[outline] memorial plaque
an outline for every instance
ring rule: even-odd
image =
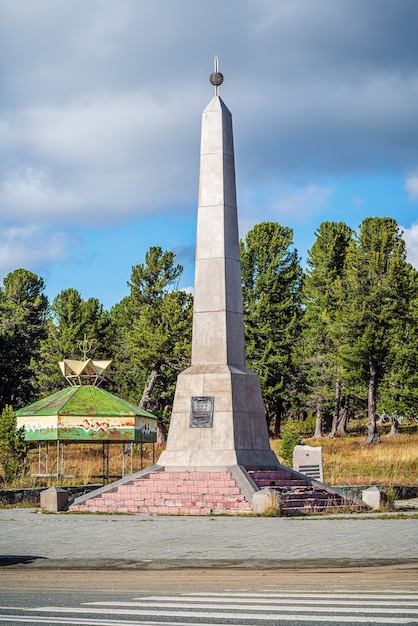
[[[211,428],[213,424],[213,418],[214,396],[200,396],[191,398],[191,406],[189,427],[194,428]]]

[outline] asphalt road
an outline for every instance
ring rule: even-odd
[[[163,517],[112,515],[39,514],[35,509],[9,509],[0,511],[0,624],[73,624],[95,626],[132,624],[169,626],[175,624],[255,624],[260,626],[322,624],[418,624],[418,518],[359,516],[302,519],[249,517]]]
[[[274,625],[300,626],[308,624],[376,624],[381,626],[389,624],[418,624],[418,592],[407,588],[402,591],[390,589],[354,590],[344,584],[337,589],[333,586],[325,590],[318,590],[314,583],[308,589],[277,587],[273,590],[271,578],[266,576],[263,585],[259,578],[237,591],[232,581],[232,588],[219,591],[211,591],[203,584],[198,592],[188,588],[182,592],[173,592],[159,585],[152,591],[146,593],[139,591],[96,591],[88,590],[72,591],[57,589],[42,591],[8,589],[0,592],[0,624],[76,624],[80,626],[112,626],[130,624],[170,626],[174,624],[205,625],[225,624],[269,626]]]

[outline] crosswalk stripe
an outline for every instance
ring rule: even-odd
[[[34,607],[19,607],[20,615],[0,614],[0,623],[45,624],[92,626],[141,625],[148,626],[216,626],[225,622],[238,626],[248,621],[261,626],[266,623],[283,624],[290,622],[325,624],[332,623],[336,626],[341,624],[418,625],[418,594],[409,592],[386,594],[367,592],[318,592],[265,592],[261,593],[225,592],[198,592],[173,595],[145,595],[125,601],[104,601],[85,602],[75,607],[50,606]],[[0,611],[16,611],[17,607],[0,607]]]
[[[166,600],[157,602],[159,606],[175,608],[187,608],[200,610],[214,608],[216,604],[222,605],[221,608],[236,609],[235,610],[256,608],[258,610],[271,610],[273,605],[286,606],[291,607],[292,605],[303,606],[299,599],[291,599],[282,600],[272,600],[268,602],[252,601],[249,605],[248,601],[240,603],[232,603],[225,599],[219,599],[212,603],[192,602],[179,602],[178,599],[170,601]],[[116,607],[121,606],[132,607],[155,607],[155,601],[146,599],[132,602],[119,602],[115,601],[89,602],[83,603],[83,606],[112,606]],[[399,607],[413,609],[418,606],[418,602],[389,602],[378,600],[373,601],[362,602],[360,606],[365,607],[369,610],[374,607],[380,608],[385,607]],[[357,603],[342,601],[332,601],[332,608],[338,606],[340,610],[344,610],[343,607],[350,611],[359,605]],[[308,606],[319,606],[325,610],[329,607],[330,602],[326,600],[317,600]]]
[[[224,597],[214,598],[211,603],[207,603],[207,598],[195,598],[192,596],[187,596],[187,606],[194,607],[209,608],[215,604],[221,603],[229,608],[235,608],[239,609],[244,604],[248,604],[248,597],[240,599]],[[394,600],[376,600],[369,599],[360,601],[362,606],[403,606],[418,607],[418,598],[415,600],[409,600],[403,603],[400,599]],[[285,597],[281,598],[271,597],[268,601],[255,598],[251,598],[251,605],[261,605],[265,604],[270,606],[273,604],[300,604],[303,598],[293,598]],[[143,606],[150,602],[157,602],[162,606],[175,602],[179,602],[178,596],[173,598],[165,597],[161,598],[155,597],[145,598],[134,598],[134,601],[128,606]],[[359,605],[354,599],[343,600],[333,598],[331,601],[327,598],[315,598],[314,604],[323,605],[332,604],[333,606],[340,605],[349,607]],[[85,604],[101,604],[101,602],[85,602]],[[182,606],[186,606],[186,602],[182,602]]]
[[[390,617],[384,616],[380,617],[370,616],[343,615],[339,616],[322,615],[312,615],[292,613],[281,613],[267,614],[260,618],[253,614],[255,613],[237,615],[236,613],[228,614],[214,614],[206,613],[205,617],[211,619],[217,619],[252,620],[263,621],[267,620],[284,621],[326,622],[343,623],[360,623],[364,624],[367,617],[367,624],[375,623],[382,624],[414,624],[411,617]],[[188,612],[170,612],[159,612],[157,611],[139,612],[121,609],[116,612],[112,611],[113,614],[139,616],[139,615],[160,617],[167,616],[172,618],[173,616],[187,618],[200,617]],[[90,612],[82,609],[60,609],[60,612],[75,613],[84,613]],[[108,609],[102,610],[94,610],[94,614],[101,613],[109,613]],[[235,622],[233,626],[237,626]]]
[[[123,620],[118,620],[116,623],[115,620],[93,619],[89,619],[65,617],[45,617],[31,616],[26,617],[11,615],[0,615],[0,622],[14,623],[39,624],[51,623],[55,624],[83,626],[164,626],[179,626],[178,622],[170,624],[170,622],[154,622]],[[194,626],[202,626],[197,624]],[[190,623],[188,626],[192,626]]]
[[[396,599],[418,600],[418,593],[397,593],[391,592],[385,593],[380,591],[376,592],[350,592],[342,591],[329,593],[317,592],[299,592],[295,591],[285,592],[262,592],[254,594],[243,592],[193,592],[182,594],[182,597],[209,598],[223,597],[232,598],[269,598],[283,598],[292,597],[312,599],[324,598],[333,600],[340,597],[363,600],[366,599],[376,599],[380,598],[398,600]],[[169,599],[175,596],[159,596],[146,596],[156,600],[165,598]]]
[[[53,624],[63,624],[82,626],[179,626],[179,622],[173,622],[167,621],[161,622],[152,620],[152,621],[111,620],[76,618],[70,618],[52,617],[42,618],[35,616],[28,618],[18,616],[0,615],[0,622],[11,622],[31,624],[47,622]],[[414,626],[416,623],[407,618],[381,618],[367,617],[367,624],[409,625]],[[320,617],[321,623],[325,622],[344,623],[354,623],[365,624],[363,617],[339,618],[337,622],[336,619],[329,616]],[[283,622],[296,620],[310,622],[318,621],[318,617],[302,616],[291,616],[284,615],[275,617]],[[197,623],[187,622],[187,626],[202,626],[201,622]],[[205,623],[205,626],[219,626],[219,623]],[[245,626],[242,624],[234,623],[234,626]]]
[[[197,611],[188,611],[176,610],[174,613],[177,617],[203,617],[213,619],[221,617],[223,619],[276,619],[279,610],[286,610],[288,615],[293,614],[297,611],[301,613],[319,613],[322,615],[323,612],[344,614],[349,613],[350,617],[353,613],[362,614],[366,614],[370,613],[389,616],[391,613],[402,614],[410,614],[411,610],[396,609],[396,611],[392,611],[385,609],[374,608],[369,610],[358,607],[343,608],[339,607],[309,607],[305,606],[281,607],[274,610],[267,608],[265,610],[271,613],[266,613],[259,617],[259,607],[255,612],[251,610],[251,606],[244,607],[252,612],[224,612],[221,607],[217,612]],[[54,607],[42,607],[31,609],[36,612],[59,612],[97,614],[109,613],[121,615],[132,615],[173,616],[173,612],[165,609],[124,609],[120,607],[112,609],[109,606],[105,608],[70,608]]]

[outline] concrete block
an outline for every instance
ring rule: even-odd
[[[63,510],[66,508],[68,501],[68,493],[65,489],[57,487],[51,487],[41,492],[40,496],[40,500],[41,510],[52,512],[58,512]]]
[[[259,491],[254,493],[253,498],[253,512],[257,514],[272,514],[280,512],[280,495],[277,490],[269,488],[264,488]]]
[[[382,495],[380,489],[376,486],[369,488],[362,491],[362,501],[374,510],[377,510],[381,508],[382,500]]]
[[[293,456],[293,469],[313,479],[323,482],[322,448],[309,446],[298,445],[294,447]]]

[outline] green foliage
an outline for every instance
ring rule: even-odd
[[[279,434],[280,422],[286,406],[290,405],[298,390],[295,346],[297,342],[301,314],[300,291],[301,271],[297,251],[291,248],[293,241],[292,230],[273,222],[266,222],[255,226],[240,243],[244,317],[247,358],[248,366],[259,375],[266,408],[268,425],[275,422],[275,433]]]
[[[293,421],[292,419],[287,420],[282,433],[281,438],[281,442],[279,448],[279,455],[283,462],[291,465],[293,461],[293,451],[296,445],[300,445],[302,441],[299,432],[298,424]]]
[[[40,342],[40,352],[36,372],[38,389],[42,395],[48,395],[62,388],[66,383],[59,369],[58,362],[64,359],[78,359],[82,358],[81,343],[85,336],[89,342],[90,350],[86,357],[97,359],[104,359],[109,357],[109,315],[103,311],[103,307],[96,298],[91,298],[84,302],[77,290],[69,288],[59,293],[54,300],[51,307],[51,314],[47,324],[48,336]]]
[[[309,416],[301,422],[297,422],[297,426],[299,435],[303,438],[308,438],[312,437],[315,431],[316,425],[316,416]]]
[[[23,474],[25,469],[26,447],[24,440],[24,428],[17,429],[17,421],[12,407],[7,404],[2,411],[0,417],[0,461],[3,471],[3,479],[5,483],[9,483]]]
[[[340,343],[342,360],[346,371],[352,382],[363,385],[368,397],[368,431],[367,442],[372,443],[379,440],[376,425],[378,390],[381,382],[391,369],[393,362],[393,345],[403,321],[408,312],[411,294],[410,287],[409,267],[405,260],[405,245],[395,220],[391,218],[368,218],[362,222],[357,238],[348,246],[343,278],[339,283],[339,305],[337,313],[338,337]]]
[[[39,357],[40,342],[47,336],[48,301],[44,293],[44,283],[43,279],[24,269],[18,269],[5,276],[3,288],[0,292],[0,407],[11,404],[17,408],[24,406],[34,399],[36,394],[35,371],[35,364]]]
[[[145,263],[133,267],[130,282],[128,283],[131,289],[131,298],[134,308],[139,307],[145,304],[153,305],[158,301],[164,298],[165,294],[177,286],[177,282],[183,270],[182,265],[174,265],[175,254],[166,250],[163,252],[159,246],[154,246],[149,249],[145,256]]]
[[[163,431],[167,424],[168,408],[172,405],[177,374],[189,364],[191,347],[192,311],[192,297],[184,292],[175,290],[178,279],[182,271],[182,266],[174,264],[174,253],[164,252],[158,247],[151,247],[145,258],[145,263],[133,267],[130,284],[131,294],[111,310],[115,371],[115,383],[119,393],[142,407],[155,413],[160,417],[160,426]]]
[[[273,222],[265,222],[254,227],[240,243],[244,322],[248,366],[260,377],[270,432],[278,435],[282,418],[310,413],[333,421],[330,434],[345,432],[345,425],[350,416],[361,413],[365,424],[368,403],[368,440],[376,440],[376,412],[389,418],[394,427],[417,417],[418,389],[418,272],[406,262],[404,241],[395,220],[387,218],[367,218],[355,233],[343,222],[323,222],[316,233],[316,239],[308,255],[308,266],[303,278],[297,252],[293,249],[292,230]],[[58,366],[60,359],[81,357],[80,345],[85,334],[91,345],[88,357],[114,360],[109,390],[159,415],[161,429],[168,426],[177,375],[188,366],[190,360],[193,298],[177,288],[182,269],[175,261],[175,254],[151,246],[143,263],[133,267],[129,284],[131,293],[107,313],[95,297],[84,301],[75,289],[62,290],[49,308],[42,279],[22,268],[7,275],[0,291],[0,409],[7,404],[18,408],[61,388],[65,383]],[[313,419],[298,424],[299,434],[310,436],[314,431]]]
[[[336,430],[340,415],[340,398],[336,395],[342,390],[340,381],[344,374],[341,363],[338,339],[335,330],[335,323],[339,302],[339,296],[336,287],[343,274],[348,247],[353,234],[352,230],[342,222],[323,222],[315,233],[317,238],[308,254],[308,268],[303,279],[303,302],[305,306],[305,313],[302,326],[303,348],[303,360],[308,390],[306,402],[309,409],[317,414],[334,413],[334,427]]]
[[[405,315],[399,319],[394,329],[388,361],[390,365],[387,369],[381,383],[378,406],[380,413],[386,413],[395,418],[408,417],[412,418],[418,415],[418,295],[418,272],[410,265],[407,269],[409,277],[409,302]]]

